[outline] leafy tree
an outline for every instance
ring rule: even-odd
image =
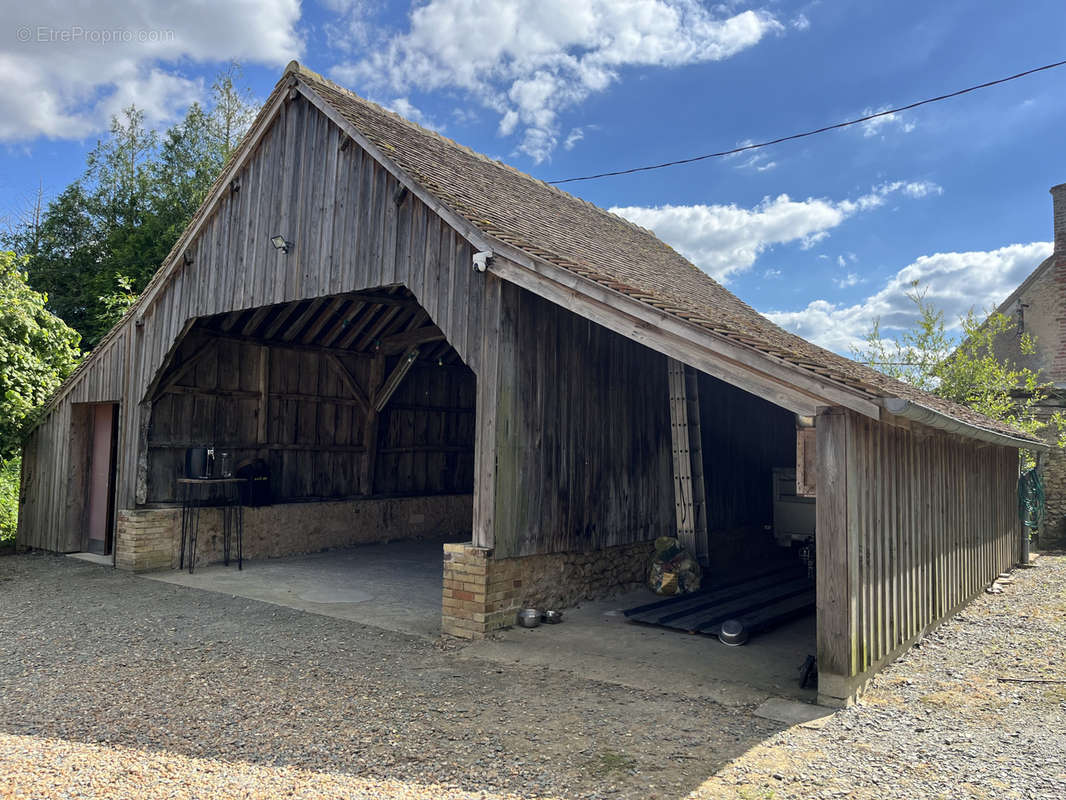
[[[854,350],[853,357],[888,375],[910,383],[924,390],[974,409],[992,418],[1006,422],[1028,433],[1042,436],[1055,435],[1060,447],[1066,446],[1066,420],[1061,413],[1042,415],[1039,410],[1049,397],[1051,384],[1041,380],[1038,372],[1014,365],[997,357],[995,345],[1001,336],[1016,335],[1015,323],[1003,313],[993,312],[983,320],[971,309],[961,321],[962,335],[958,342],[946,332],[944,312],[926,302],[925,295],[915,282],[908,296],[918,309],[919,315],[916,324],[895,340],[884,340],[877,320],[865,338],[865,346]],[[1022,356],[1035,353],[1035,340],[1027,332],[1020,336],[1019,346]]]
[[[36,411],[74,367],[79,359],[78,334],[45,308],[46,297],[28,286],[17,259],[12,252],[0,252],[0,461],[17,454],[27,428],[31,425]]]
[[[0,547],[12,543],[16,540],[21,458],[15,457],[7,459],[0,458]]]
[[[212,95],[213,107],[208,119],[216,156],[220,159],[219,167],[225,164],[233,154],[258,112],[258,107],[254,102],[250,90],[246,88],[238,88],[237,83],[243,80],[243,73],[239,64],[233,61],[226,71],[219,74],[212,86]]]

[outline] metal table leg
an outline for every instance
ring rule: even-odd
[[[189,573],[192,574],[194,570],[196,555],[200,509],[202,502],[201,492],[192,490],[192,500],[190,534],[189,565]]]
[[[183,569],[185,557],[189,518],[188,496],[189,490],[187,485],[178,483],[179,500],[181,504],[181,533],[179,563],[179,570]]]

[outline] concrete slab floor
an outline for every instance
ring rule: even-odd
[[[433,539],[421,541],[398,541],[382,544],[364,545],[303,556],[245,561],[243,570],[217,564],[197,568],[193,574],[177,570],[143,574],[145,578],[188,587],[238,596],[432,639],[440,635],[443,540]]]
[[[75,552],[66,554],[68,558],[70,558],[109,567],[113,566],[113,557],[110,555],[103,555],[86,552]]]
[[[793,621],[773,631],[755,636],[741,647],[727,647],[711,636],[694,635],[628,622],[620,611],[658,599],[650,590],[638,590],[608,601],[588,602],[565,612],[562,624],[506,630],[463,649],[463,657],[544,667],[635,688],[705,697],[730,706],[758,704],[773,695],[813,703],[817,692],[799,688],[800,669],[807,655],[815,652],[815,615]]]
[[[815,646],[815,621],[813,615],[757,636],[741,647],[725,647],[715,637],[692,635],[628,622],[620,611],[658,599],[648,590],[639,590],[607,601],[589,602],[565,611],[563,624],[504,630],[485,640],[467,644],[456,653],[459,658],[541,667],[635,688],[708,698],[729,706],[757,705],[773,696],[814,703],[816,692],[798,688],[800,666]],[[145,578],[208,591],[220,592],[433,639],[440,635],[443,539],[367,545],[303,556],[245,562],[244,570],[216,565],[198,568],[195,573],[173,571],[145,574]]]

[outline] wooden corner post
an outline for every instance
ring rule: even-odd
[[[855,589],[856,553],[851,541],[850,511],[853,505],[848,499],[855,490],[854,460],[851,456],[848,413],[844,408],[821,409],[816,420],[817,465],[816,546],[817,586],[817,654],[819,677],[818,702],[827,705],[844,705],[853,694],[853,678],[856,674]]]

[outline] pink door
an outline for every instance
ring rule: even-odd
[[[88,493],[88,552],[106,554],[109,550],[112,515],[111,498],[113,486],[113,478],[114,404],[101,404],[92,407],[90,455],[90,469]]]

